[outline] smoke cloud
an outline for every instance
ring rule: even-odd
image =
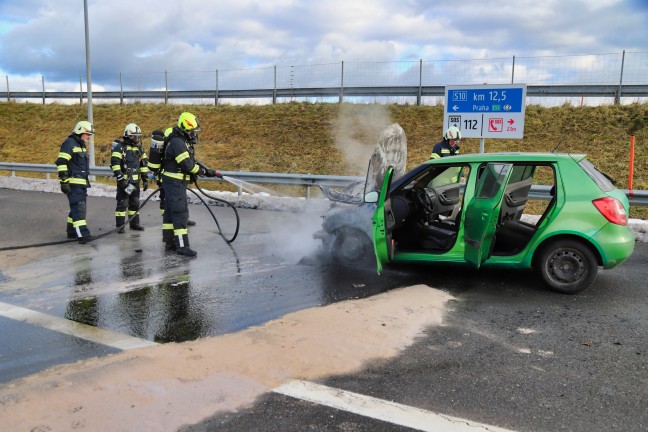
[[[334,126],[334,135],[336,148],[343,154],[345,161],[352,171],[351,175],[365,176],[368,164],[382,130],[392,123],[390,114],[386,106],[378,105],[351,105],[343,104],[340,108],[337,121]]]

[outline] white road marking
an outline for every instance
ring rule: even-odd
[[[468,420],[432,412],[376,398],[329,387],[309,382],[297,380],[291,380],[274,389],[273,392],[319,404],[398,425],[423,431],[438,432],[474,432],[479,431],[502,432],[514,432],[509,430]]]
[[[123,350],[126,350],[158,345],[157,343],[150,341],[133,337],[115,332],[76,322],[20,307],[0,302],[0,315],[12,319],[45,328],[62,333]]]

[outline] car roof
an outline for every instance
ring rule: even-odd
[[[493,153],[474,153],[451,156],[450,158],[442,158],[432,159],[426,162],[431,164],[444,163],[477,162],[519,162],[523,161],[534,162],[555,162],[561,160],[575,160],[577,163],[588,156],[584,154],[572,154],[544,152],[495,152]]]

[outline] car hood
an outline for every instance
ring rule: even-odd
[[[367,174],[364,182],[360,181],[351,184],[339,191],[330,188],[319,186],[325,197],[331,201],[352,204],[360,204],[364,202],[364,196],[367,192],[380,190],[387,168],[391,165],[394,169],[393,181],[403,176],[406,172],[407,154],[407,142],[405,133],[402,127],[398,123],[394,123],[382,130],[375,148],[369,161]]]

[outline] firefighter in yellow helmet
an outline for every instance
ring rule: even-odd
[[[456,126],[452,126],[446,130],[443,135],[443,140],[436,144],[433,148],[433,150],[430,156],[430,159],[434,159],[442,157],[458,155],[460,151],[459,144],[461,140],[461,132]]]
[[[198,133],[201,129],[198,120],[193,114],[184,111],[179,117],[177,125],[172,130],[167,139],[162,168],[162,186],[165,196],[165,208],[163,216],[163,227],[172,224],[173,228],[173,235],[172,242],[166,240],[166,250],[175,250],[178,254],[190,257],[196,256],[197,252],[190,248],[188,233],[188,220],[187,185],[195,180],[196,176],[221,177],[217,171],[203,167],[196,163],[194,156],[194,146],[197,142]]]
[[[75,126],[72,132],[62,144],[56,162],[60,183],[61,191],[67,196],[70,209],[67,220],[67,237],[71,239],[77,238],[80,243],[86,243],[94,239],[87,226],[86,213],[87,190],[90,186],[89,177],[89,159],[87,151],[87,144],[94,133],[94,126],[89,121],[79,121]]]

